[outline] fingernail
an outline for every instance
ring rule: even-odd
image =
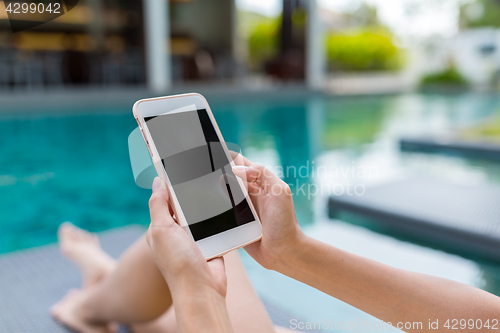
[[[242,171],[243,171],[249,168],[246,166],[235,166],[234,165],[233,170]]]
[[[159,177],[155,177],[153,183],[152,188],[153,192],[160,189],[164,189],[166,188],[165,184]]]

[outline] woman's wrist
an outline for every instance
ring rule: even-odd
[[[305,250],[310,249],[313,239],[308,236],[299,228],[295,237],[293,241],[290,242],[290,246],[286,249],[276,262],[272,270],[276,271],[285,275],[288,275],[285,273],[291,269],[297,269],[298,265],[300,265],[301,258],[305,256],[304,254]]]
[[[225,304],[225,297],[218,292],[213,288],[209,286],[198,286],[194,285],[190,287],[185,287],[179,288],[175,286],[171,288],[172,298],[175,302],[182,306],[188,304],[192,305],[196,303],[206,303],[219,304],[217,303]]]
[[[190,275],[184,274],[175,277],[175,279],[170,278],[170,279],[166,277],[167,283],[171,291],[173,299],[177,296],[179,298],[190,298],[199,296],[212,297],[217,294],[224,299],[225,295],[221,294],[217,289],[212,281],[200,275],[199,272],[194,272]]]
[[[194,284],[189,287],[181,287],[178,285],[171,289],[173,300],[180,332],[231,332],[232,330],[227,312],[226,304],[224,295],[220,294],[216,289],[206,285],[198,285]]]

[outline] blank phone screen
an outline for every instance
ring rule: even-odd
[[[232,171],[229,160],[206,110],[201,109],[191,111],[171,112],[156,116],[144,118],[165,170],[195,241],[203,239],[256,220],[246,198]]]

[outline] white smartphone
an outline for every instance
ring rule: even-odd
[[[133,105],[133,112],[149,150],[158,175],[167,183],[171,196],[171,204],[179,224],[187,230],[196,243],[207,260],[224,255],[230,251],[248,245],[261,239],[262,230],[260,222],[243,183],[232,171],[234,163],[208,104],[202,95],[195,93],[188,94],[178,95],[139,100]]]

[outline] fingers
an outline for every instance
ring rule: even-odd
[[[169,205],[169,193],[163,180],[156,176],[153,183],[153,193],[149,201],[150,214],[151,218],[151,226],[161,226],[159,225],[168,226],[176,223],[175,222],[172,217]]]
[[[262,190],[259,185],[255,184],[257,183],[248,182],[246,172],[246,166],[236,165],[238,166],[233,167],[232,170],[234,174],[243,180],[243,183],[248,193],[254,195],[258,195]]]
[[[255,186],[251,186],[252,183],[256,184],[267,194],[273,193],[272,190],[276,188],[280,190],[280,194],[283,190],[283,188],[286,184],[279,178],[275,175],[268,169],[261,165],[254,165],[250,166],[236,166],[232,168],[234,174],[246,181],[249,185],[249,192],[251,189],[255,189]],[[276,189],[276,193],[278,193]]]
[[[237,152],[229,150],[230,154],[236,166],[246,166],[248,167],[254,165],[253,162],[252,162],[241,154]],[[261,190],[260,187],[255,185],[256,184],[251,184],[247,183],[246,176],[245,174],[240,172],[239,175],[235,173],[235,169],[233,167],[233,172],[237,175],[244,181],[244,185],[246,189],[249,194],[257,195]]]
[[[232,158],[236,166],[237,165],[250,166],[254,164],[248,159],[241,154],[237,152],[233,151],[229,151]]]
[[[215,266],[221,266],[225,271],[225,262],[224,257],[215,257],[217,258],[210,259],[208,262],[211,264]]]
[[[218,257],[208,261],[208,265],[212,267],[212,273],[221,276],[217,276],[216,279],[226,279],[225,274],[226,274],[225,265],[225,261],[224,257]]]
[[[168,203],[169,210],[170,214],[172,217],[175,223],[179,224],[179,223],[175,214],[175,210],[173,208],[171,200],[171,198],[169,195],[169,199],[170,199]]]

